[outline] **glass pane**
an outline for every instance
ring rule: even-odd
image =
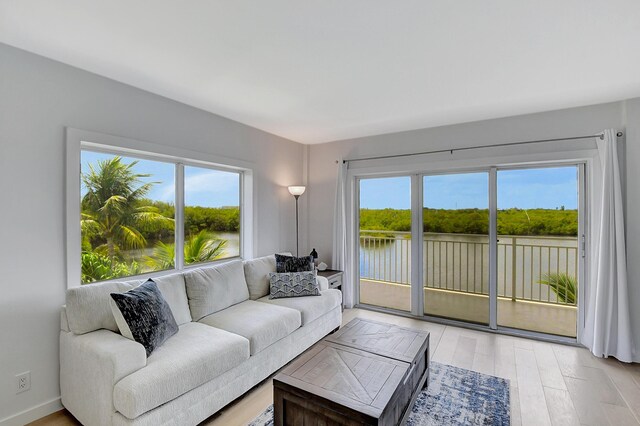
[[[485,324],[489,323],[489,262],[488,230],[489,224],[488,197],[488,173],[471,173],[425,176],[423,182],[423,257],[425,314]]]
[[[411,291],[410,287],[411,261],[411,181],[409,177],[394,177],[389,178],[361,179],[360,184],[360,242],[359,246],[360,278],[360,303],[407,311],[411,310]]]
[[[199,167],[185,166],[184,170],[185,178],[185,239],[184,250],[185,264],[192,264],[240,256],[240,173],[223,171]]]
[[[577,299],[579,253],[578,246],[578,170],[576,166],[566,167],[508,170],[498,171],[498,287],[498,325],[572,337],[576,337]]]
[[[81,154],[81,225],[82,247],[81,263],[82,283],[86,283],[136,275],[146,272],[173,268],[174,224],[174,207],[175,165],[83,150]]]

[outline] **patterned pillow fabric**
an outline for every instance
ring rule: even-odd
[[[111,309],[119,329],[123,336],[142,344],[145,348],[147,357],[178,331],[177,323],[169,306],[154,281],[150,279],[141,285],[124,293],[110,293]]]
[[[313,256],[305,256],[301,257],[289,256],[279,254],[275,254],[276,262],[276,272],[281,273],[289,272],[293,272],[314,271]]]
[[[269,273],[270,289],[270,299],[307,296],[320,296],[319,287],[316,278],[315,272],[311,271],[302,271],[304,272]]]

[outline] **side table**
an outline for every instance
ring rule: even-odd
[[[342,283],[343,271],[330,269],[327,269],[323,271],[317,271],[317,274],[324,277],[328,279],[330,289],[336,289],[342,291]],[[343,296],[341,304],[342,310],[344,310],[344,298]]]

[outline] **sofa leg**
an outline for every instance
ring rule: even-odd
[[[334,333],[340,329],[340,327],[338,327],[334,329],[328,334],[332,334]]]

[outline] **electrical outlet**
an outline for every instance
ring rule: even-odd
[[[22,373],[15,376],[16,378],[16,394],[29,390],[31,386],[31,377],[30,370],[26,372]]]

